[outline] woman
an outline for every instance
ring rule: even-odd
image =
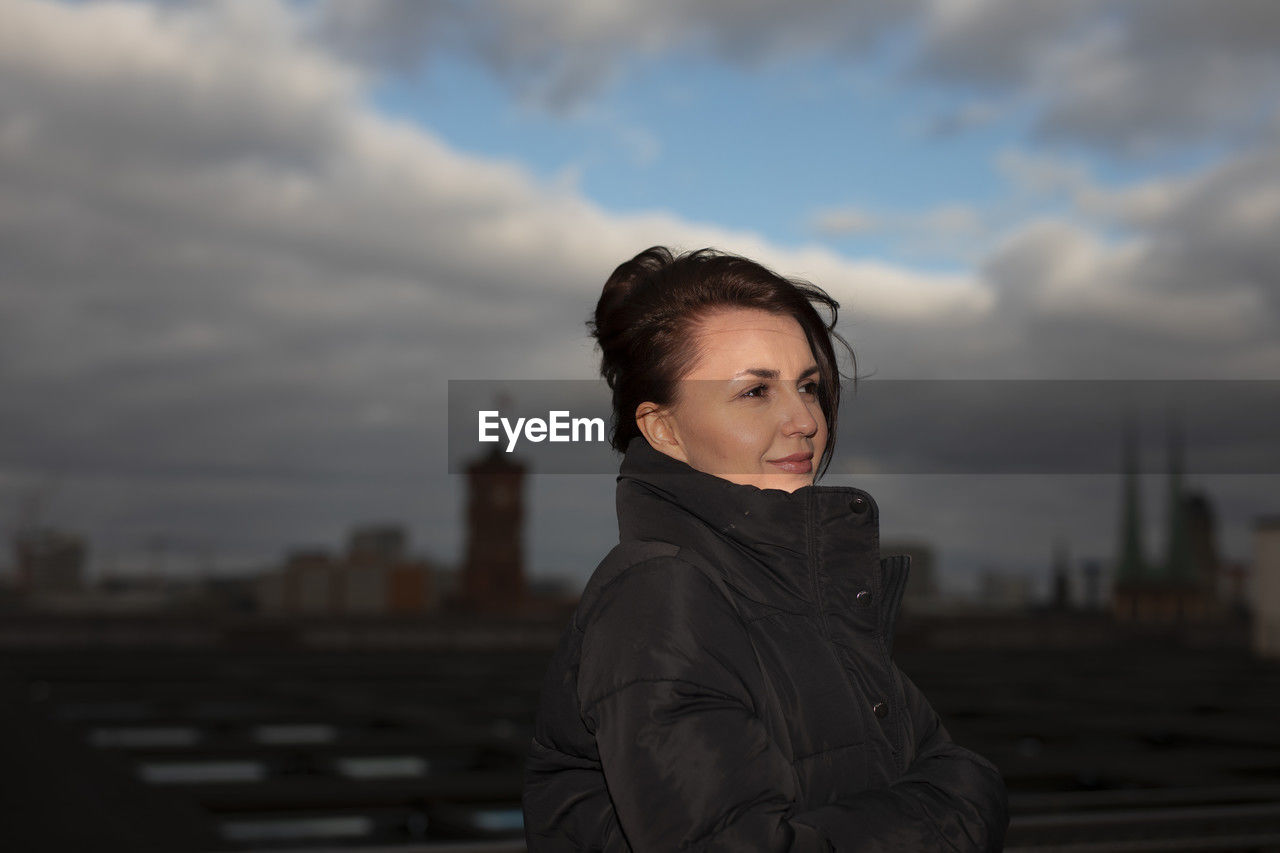
[[[624,453],[616,491],[620,541],[592,575],[548,670],[528,762],[523,806],[529,850],[919,851],[1000,849],[1007,823],[1005,788],[994,765],[953,743],[926,700],[889,659],[894,616],[906,582],[907,557],[879,557],[877,505],[856,488],[812,485],[831,459],[839,398],[839,375],[833,343],[837,304],[818,287],[789,281],[746,259],[709,250],[680,255],[655,246],[618,267],[606,284],[590,325],[602,351],[602,372],[614,393],[613,446]],[[826,306],[832,319],[825,324],[814,305]]]

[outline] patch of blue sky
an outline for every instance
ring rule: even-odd
[[[459,151],[483,157],[518,162],[539,177],[549,178],[564,170],[571,160],[572,150],[566,143],[563,123],[551,114],[521,106],[506,84],[480,65],[440,53],[412,75],[386,77],[372,93],[373,105],[382,113],[413,121],[440,137]]]
[[[560,114],[521,102],[508,85],[466,58],[442,54],[414,78],[389,80],[375,94],[380,109],[418,121],[460,150],[518,162],[546,180],[571,175],[586,196],[610,211],[664,210],[689,220],[754,231],[785,245],[831,239],[813,231],[812,216],[821,209],[849,207],[898,215],[949,205],[983,206],[1005,192],[994,166],[994,152],[1018,144],[1026,124],[1022,115],[996,115],[990,122],[941,134],[936,130],[966,104],[925,87],[893,80],[884,70],[823,56],[781,59],[748,69],[712,56],[681,56],[636,62],[575,109]],[[838,247],[876,254],[889,250],[882,239],[869,233],[840,240]]]
[[[919,269],[963,269],[963,249],[941,240],[931,248],[928,234],[904,235],[903,223],[941,208],[963,208],[994,219],[1014,191],[996,163],[1001,151],[1019,150],[1081,162],[1097,183],[1115,185],[1195,171],[1213,162],[1225,149],[1215,142],[1122,156],[1035,135],[1033,105],[955,90],[897,73],[891,62],[874,57],[856,62],[827,54],[777,59],[746,68],[714,54],[685,53],[632,62],[572,109],[557,112],[522,99],[514,87],[468,56],[441,51],[416,76],[386,80],[374,94],[377,108],[422,124],[461,151],[518,163],[545,181],[572,181],[589,200],[612,212],[666,211],[686,220],[753,232],[784,246],[818,242],[847,255],[910,262]],[[833,208],[863,212],[878,225],[841,234],[815,228],[814,215]],[[1045,199],[1043,213],[1062,207],[1062,200]]]
[[[690,60],[639,69],[609,99],[611,108],[657,137],[662,153],[648,168],[589,174],[584,185],[607,203],[623,203],[637,191],[647,194],[647,201],[669,203],[684,215],[739,227],[760,229],[773,238],[794,244],[809,238],[812,213],[824,208],[851,207],[872,211],[916,211],[953,203],[980,204],[994,196],[989,152],[994,128],[941,141],[923,131],[927,93],[902,93],[885,81],[861,74],[857,68],[828,59],[792,60],[749,71],[711,62]]]

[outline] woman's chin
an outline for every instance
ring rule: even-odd
[[[789,493],[813,484],[813,478],[811,474],[771,473],[763,473],[749,479],[749,484],[761,489],[781,490]]]

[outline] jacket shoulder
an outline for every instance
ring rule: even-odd
[[[758,680],[758,663],[749,634],[730,595],[693,553],[664,542],[638,541],[625,543],[605,558],[590,582],[575,616],[579,666],[577,692],[583,720],[594,734],[596,719],[594,709],[600,702],[625,690],[675,691],[685,697],[693,693],[751,708],[755,705],[749,685]]]
[[[682,550],[674,544],[658,541],[628,540],[619,543],[603,558],[591,576],[581,596],[574,617],[574,626],[581,631],[603,592],[621,577],[627,569],[651,560],[676,558]]]

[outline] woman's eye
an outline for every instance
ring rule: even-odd
[[[764,395],[767,391],[767,386],[763,384],[754,387],[746,391],[741,395],[744,397],[759,397]]]
[[[819,389],[819,382],[811,380],[802,384],[799,389],[804,393],[817,394]]]

